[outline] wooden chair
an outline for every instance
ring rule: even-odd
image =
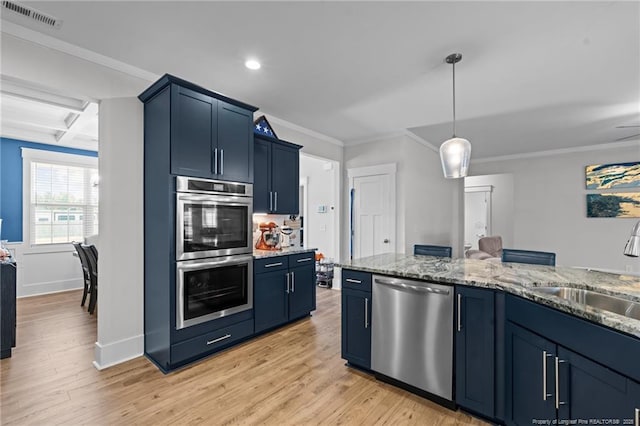
[[[538,264],[542,265],[555,266],[556,258],[556,254],[551,252],[530,251],[526,250],[507,249],[503,249],[502,254],[502,262],[510,262],[532,264]]]
[[[88,311],[91,315],[94,313],[97,302],[98,292],[98,279],[97,258],[95,254],[93,254],[98,252],[93,245],[89,246],[85,245],[80,245],[85,254],[87,258],[89,266],[90,286],[89,294],[90,294],[89,304]]]
[[[452,248],[449,246],[424,245],[423,245],[414,245],[414,255],[424,255],[440,257],[452,257]]]
[[[83,279],[84,283],[82,300],[81,302],[81,306],[84,306],[86,301],[87,296],[89,293],[91,284],[91,280],[89,270],[89,262],[85,253],[80,243],[76,242],[72,242],[75,249],[80,260],[83,272]]]

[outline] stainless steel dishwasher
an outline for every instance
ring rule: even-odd
[[[372,371],[438,396],[452,402],[453,374],[453,307],[454,295],[453,287],[431,283],[373,275],[372,314]]]

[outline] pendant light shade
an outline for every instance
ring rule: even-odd
[[[625,246],[624,251],[624,255],[632,257],[640,257],[640,221],[638,221],[632,229],[631,235],[628,240]]]
[[[453,65],[453,137],[443,143],[440,147],[440,156],[445,178],[461,178],[467,176],[471,152],[471,145],[469,141],[463,138],[456,137],[455,132],[455,64],[462,59],[461,53],[454,53],[446,57],[445,61]]]

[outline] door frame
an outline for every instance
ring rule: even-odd
[[[492,193],[494,186],[492,185],[478,185],[476,186],[464,186],[464,193],[470,193],[481,192],[485,193],[486,209],[486,219],[485,219],[487,234],[486,236],[492,236]],[[466,217],[467,207],[465,202],[464,218],[465,226],[466,228]],[[466,233],[466,229],[465,227],[463,234],[464,236]]]
[[[352,168],[347,169],[347,174],[349,183],[348,192],[348,199],[350,199],[351,192],[354,188],[354,178],[359,177],[382,175],[388,175],[390,180],[389,191],[389,198],[388,202],[390,207],[390,233],[389,237],[395,248],[395,252],[403,252],[402,248],[398,246],[398,241],[396,237],[396,229],[397,225],[396,214],[396,185],[397,163],[387,163],[378,165]],[[353,215],[351,201],[348,208],[349,217],[349,257],[353,258],[353,240],[354,232],[352,219]]]

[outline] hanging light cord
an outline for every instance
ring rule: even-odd
[[[453,136],[455,139],[456,135],[456,106],[455,85],[455,62],[456,64],[455,58],[452,64],[453,68]]]

